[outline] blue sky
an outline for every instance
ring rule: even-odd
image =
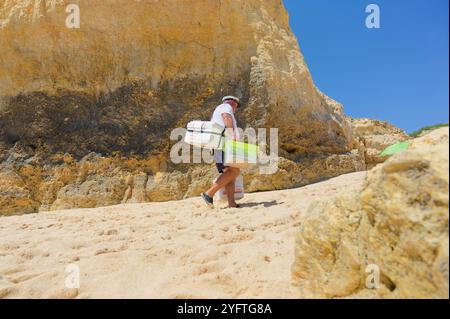
[[[424,126],[448,121],[449,115],[449,44],[448,40],[449,0],[283,0],[290,16],[290,25],[299,40],[300,47],[317,86],[327,95],[344,104],[346,114],[356,117],[368,117],[387,121],[409,132]],[[377,4],[381,11],[381,29],[366,29],[365,21],[368,14],[364,9],[371,3]]]

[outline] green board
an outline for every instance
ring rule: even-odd
[[[233,164],[257,164],[257,161],[259,148],[257,145],[249,144],[230,140],[225,143],[224,152],[225,165],[234,166]]]
[[[256,145],[244,143],[232,140],[228,140],[225,146],[225,149],[232,149],[234,152],[239,153],[246,154],[252,156],[256,156],[258,152],[259,147]]]
[[[381,152],[380,156],[388,156],[396,154],[400,152],[405,151],[407,150],[409,146],[409,142],[401,142],[396,144],[395,144],[388,147],[382,152]]]

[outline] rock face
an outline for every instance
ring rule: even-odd
[[[442,128],[413,141],[410,150],[396,155],[368,172],[368,177],[359,193],[337,198],[329,201],[313,204],[306,214],[297,238],[295,262],[293,266],[293,278],[300,289],[300,295],[304,297],[373,297],[396,298],[449,298],[449,206],[449,128]],[[378,275],[379,281],[379,289],[369,289],[376,281]]]
[[[22,178],[14,171],[7,169],[2,169],[0,172],[0,212],[4,215],[11,215],[29,213],[34,213],[39,209],[40,203],[34,200],[30,192],[27,188]]]
[[[274,127],[279,129],[279,155],[298,169],[300,175],[281,173],[282,182],[278,186],[254,185],[249,188],[257,190],[296,186],[365,168],[363,158],[357,153],[350,123],[339,104],[322,94],[315,86],[298,46],[297,40],[290,30],[287,13],[280,0],[190,0],[186,1],[120,0],[109,1],[9,0],[0,3],[0,160],[7,169],[15,172],[25,184],[23,197],[40,204],[43,209],[77,206],[110,204],[125,201],[176,199],[182,196],[198,195],[188,183],[195,181],[185,172],[199,169],[176,166],[168,160],[171,130],[195,119],[207,119],[224,94],[240,95],[243,103],[238,119],[241,127]],[[80,176],[77,170],[83,166],[81,160],[91,153],[102,155],[101,163],[112,162],[118,179],[111,179],[111,170],[105,166],[90,168],[88,176]],[[78,4],[81,13],[79,30],[66,28],[67,4]],[[177,173],[175,191],[167,187],[168,194],[156,194],[153,189]],[[139,195],[132,196],[133,185],[129,176],[142,176],[138,183]],[[89,193],[100,198],[92,198],[81,204],[81,198]],[[0,212],[10,211],[10,204],[2,204]],[[72,160],[68,162],[54,160],[55,156]],[[1,189],[10,188],[2,183]]]
[[[280,127],[281,149],[291,153],[311,153],[320,151],[344,152],[350,149],[352,140],[345,121],[334,114],[334,110],[315,87],[299,50],[296,38],[290,32],[287,14],[279,0],[221,1],[149,1],[117,0],[113,3],[101,1],[77,1],[81,11],[81,29],[68,29],[65,25],[67,4],[75,2],[42,0],[36,1],[6,1],[0,12],[2,23],[1,36],[0,95],[3,99],[2,136],[4,143],[11,144],[18,141],[83,156],[91,150],[105,155],[114,151],[129,152],[144,152],[168,143],[168,130],[196,117],[209,118],[212,109],[224,94],[229,92],[242,96],[244,107],[240,115],[241,123],[255,127]],[[54,133],[65,134],[64,139]]]
[[[360,119],[351,119],[353,131],[356,138],[361,144],[361,148],[364,155],[366,164],[369,169],[380,163],[382,163],[389,158],[383,157],[379,155],[383,150],[389,146],[409,139],[409,136],[402,130],[392,125],[387,122],[362,118]]]

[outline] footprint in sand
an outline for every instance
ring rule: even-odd
[[[70,258],[70,262],[75,262],[80,261],[80,257],[78,256],[74,256]]]
[[[77,297],[79,293],[78,289],[74,288],[70,289],[64,289],[58,290],[49,294],[49,299],[73,299]]]
[[[126,244],[122,244],[122,245],[115,247],[106,247],[96,250],[94,254],[96,256],[104,254],[113,253],[117,253],[128,249],[130,247]]]
[[[71,249],[76,250],[78,250],[86,247],[84,244],[80,243],[76,244],[73,244],[71,247]]]
[[[240,234],[229,236],[224,237],[220,239],[218,244],[221,245],[232,244],[250,240],[254,238],[254,235],[251,233],[242,233]]]
[[[27,269],[26,268],[22,266],[17,266],[19,267],[6,268],[8,269],[1,270],[2,275],[6,276],[11,275],[13,275],[17,273],[23,272]]]
[[[104,254],[111,253],[114,251],[108,248],[101,248],[103,249],[99,249],[95,251],[94,255],[96,256]]]
[[[167,235],[162,235],[160,238],[163,240],[171,240],[172,238],[170,235],[166,234]]]
[[[217,263],[210,263],[201,266],[197,268],[193,271],[193,275],[198,276],[211,273],[219,273],[223,271],[223,267],[221,264]]]
[[[27,250],[20,252],[19,255],[22,259],[28,260],[32,260],[36,255],[40,255],[41,254],[36,254],[36,252],[31,250]]]
[[[111,229],[107,231],[103,234],[107,236],[116,235],[118,234],[118,230],[114,229]]]
[[[14,288],[12,287],[3,287],[5,288],[0,288],[0,299],[1,299],[6,297],[13,292]]]
[[[167,248],[162,252],[165,253],[167,255],[173,256],[177,254],[176,253],[174,250],[170,249],[167,249]]]
[[[39,273],[23,273],[25,274],[21,274],[14,277],[10,277],[9,280],[11,283],[18,284],[32,279],[42,274]]]
[[[201,237],[204,239],[208,240],[212,240],[214,238],[214,234],[210,233],[204,233],[200,235],[202,236]]]
[[[211,281],[215,284],[231,287],[235,287],[236,286],[236,282],[233,276],[227,275],[229,274],[220,273],[216,275]]]

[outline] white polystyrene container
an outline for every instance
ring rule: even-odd
[[[235,200],[238,200],[244,198],[244,185],[243,176],[241,175],[239,176],[238,176],[235,182]],[[227,195],[224,188],[221,188],[216,194],[217,199],[220,201],[226,201],[228,200]],[[217,178],[214,182],[214,184],[217,180]]]
[[[217,124],[211,122],[199,121],[193,121],[187,124],[187,130],[184,141],[186,143],[192,145],[196,147],[210,149],[222,149],[224,144],[224,128]]]

